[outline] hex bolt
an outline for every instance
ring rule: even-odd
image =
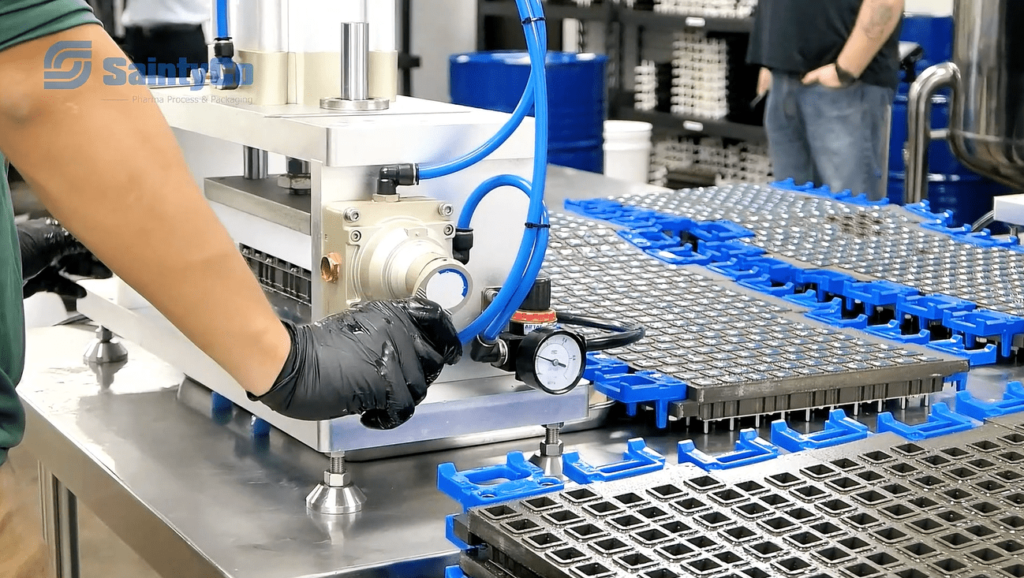
[[[334,474],[342,474],[346,473],[346,469],[344,455],[338,455],[330,457],[330,472]]]
[[[351,222],[358,222],[361,216],[360,213],[357,209],[353,208],[349,208],[344,211],[344,217],[346,221]]]
[[[444,229],[444,233],[446,236],[450,236],[454,234],[455,233],[455,229],[453,225],[449,224],[447,225],[446,225]]]
[[[362,236],[361,232],[357,230],[354,230],[350,232],[350,242],[353,243],[357,243],[361,240]]]
[[[446,203],[442,203],[444,204],[439,205],[438,210],[439,214],[444,217],[449,217],[454,213],[454,209],[453,205]]]

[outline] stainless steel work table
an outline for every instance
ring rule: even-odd
[[[533,439],[351,464],[354,479],[369,498],[363,512],[352,517],[322,518],[306,512],[304,497],[322,476],[326,458],[274,431],[266,439],[250,436],[249,416],[237,410],[227,418],[211,413],[209,397],[198,388],[178,388],[184,376],[135,344],[127,343],[130,358],[121,368],[90,368],[82,362],[82,353],[93,338],[92,327],[68,326],[29,331],[26,373],[19,391],[26,404],[29,423],[24,446],[41,462],[44,513],[52,554],[61,567],[61,576],[77,578],[76,503],[78,499],[161,575],[170,577],[294,578],[320,576],[442,577],[445,566],[457,563],[457,550],[444,538],[444,518],[459,506],[436,490],[436,465],[452,461],[461,469],[501,462],[510,450],[534,451],[539,439]],[[567,448],[576,448],[592,464],[619,461],[628,439],[639,436],[674,463],[677,441],[693,438],[699,448],[712,452],[730,451],[737,435],[722,422],[708,435],[677,422],[659,432],[642,420],[614,421],[601,429],[564,435]],[[552,171],[552,194],[583,185],[596,197],[638,192],[636,188],[602,178],[558,169]],[[972,388],[995,397],[1012,375],[1003,369],[972,372]],[[901,419],[920,421],[926,409],[917,406],[900,413],[898,404],[888,405]],[[818,411],[811,423],[794,425],[813,431],[825,414]],[[859,416],[872,423],[874,411]],[[769,437],[765,421],[760,435]]]

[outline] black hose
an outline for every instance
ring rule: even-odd
[[[984,215],[979,219],[973,223],[972,228],[972,232],[979,232],[983,230],[988,227],[995,222],[995,215],[994,211],[990,211]]]
[[[610,334],[597,337],[586,337],[586,348],[587,352],[600,351],[627,346],[637,342],[645,336],[645,328],[640,325],[625,325],[618,322],[593,318],[566,313],[557,312],[557,322],[567,325],[592,328],[611,332]]]

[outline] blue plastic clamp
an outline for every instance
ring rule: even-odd
[[[463,572],[459,566],[451,566],[446,568],[445,573],[445,578],[467,578]]]
[[[661,261],[671,265],[707,265],[712,262],[712,258],[694,251],[691,244],[681,246],[677,246],[672,248],[650,249],[644,251],[649,255]]]
[[[567,199],[563,205],[566,210],[579,214],[583,216],[598,219],[613,218],[622,215],[622,204],[606,199],[593,199],[577,200]]]
[[[865,194],[860,194],[854,195],[848,189],[837,194],[833,198],[838,201],[859,206],[874,207],[886,206],[890,202],[888,198],[884,197],[878,200],[872,200]]]
[[[910,426],[896,420],[890,412],[878,414],[876,429],[878,433],[892,432],[910,441],[919,441],[970,430],[981,425],[981,423],[966,416],[957,414],[950,410],[947,404],[941,402],[933,404],[926,423]]]
[[[813,183],[809,182],[798,186],[793,178],[789,178],[784,180],[771,183],[770,186],[777,189],[795,192],[806,192],[815,188]]]
[[[922,328],[927,322],[942,321],[946,312],[966,312],[976,309],[976,304],[946,295],[908,295],[900,295],[896,307],[897,319],[901,320],[906,316],[913,316],[924,322]]]
[[[618,235],[622,238],[642,250],[674,248],[680,246],[681,242],[679,238],[670,237],[657,228],[649,227],[641,229],[626,229],[618,231]]]
[[[454,530],[454,522],[455,514],[451,514],[446,517],[445,533],[446,539],[460,550],[465,551],[471,548],[470,546],[457,537]]]
[[[716,242],[756,237],[754,232],[731,221],[722,220],[714,221],[698,222],[694,228],[688,232],[702,241]]]
[[[988,344],[982,349],[975,349],[969,350],[965,344],[964,336],[960,335],[955,335],[950,339],[930,342],[926,345],[932,349],[954,355],[967,358],[971,367],[977,367],[996,364],[998,359],[997,347],[993,344]]]
[[[884,325],[869,326],[865,328],[866,332],[897,342],[907,344],[927,345],[931,340],[931,335],[929,331],[923,330],[916,334],[904,334],[901,325],[899,321],[894,320]]]
[[[771,442],[785,450],[794,453],[802,451],[831,447],[865,439],[870,433],[867,426],[847,416],[842,409],[831,410],[823,430],[809,434],[801,434],[790,428],[784,420],[776,420],[772,424]]]
[[[627,415],[636,416],[637,406],[642,403],[652,403],[655,407],[657,428],[664,429],[668,424],[668,411],[670,403],[686,399],[688,386],[678,379],[654,372],[641,372],[634,374],[609,376],[594,382],[594,386],[597,391],[619,402],[626,404]]]
[[[998,336],[1000,340],[1000,350],[1002,357],[1009,357],[1012,353],[1013,342],[1015,336],[1024,332],[1024,318],[987,310],[976,310],[964,312],[945,311],[943,318],[943,325],[955,332],[962,333],[965,337],[965,346],[972,349],[976,338],[993,337]]]
[[[713,262],[718,263],[729,261],[730,259],[741,258],[747,259],[760,257],[765,254],[765,250],[759,247],[737,240],[731,240],[729,241],[713,241],[709,242],[701,241],[698,242],[698,253],[705,255],[711,258]]]
[[[930,203],[927,199],[919,203],[905,206],[905,209],[915,215],[923,218],[931,222],[938,222],[942,227],[946,227],[952,222],[953,216],[953,212],[947,210],[940,213],[935,213],[931,211]]]
[[[587,359],[583,377],[589,381],[599,381],[612,376],[624,375],[629,373],[629,366],[624,362],[604,354],[596,352],[591,352],[587,354]]]
[[[828,304],[819,304],[818,308],[806,313],[806,317],[837,327],[863,329],[867,327],[868,320],[866,315],[860,314],[851,319],[844,319],[843,314],[844,310],[842,298],[835,297]]]
[[[846,284],[842,293],[846,300],[847,307],[852,308],[854,302],[862,302],[866,308],[893,306],[895,308],[900,296],[917,295],[918,291],[911,287],[886,281],[862,282],[853,281]]]
[[[813,285],[815,291],[809,291],[790,296],[785,299],[792,302],[813,307],[820,303],[829,302],[829,296],[842,294],[845,289],[847,282],[853,282],[857,280],[849,275],[829,270],[816,269],[812,270],[801,271],[795,280],[798,285],[806,286]]]
[[[753,270],[759,272],[757,276],[747,277],[739,281],[739,285],[771,295],[779,297],[793,294],[795,290],[795,281],[802,274],[802,270],[787,262],[769,258],[749,259],[748,264],[753,266]]]
[[[920,227],[948,235],[953,237],[957,237],[974,232],[971,225],[965,225],[958,227],[952,227],[948,226],[948,222],[938,221],[925,222],[921,223]]]
[[[458,472],[453,463],[443,463],[438,465],[438,489],[459,503],[464,509],[559,491],[564,488],[564,482],[556,478],[545,476],[543,470],[527,461],[522,452],[512,452],[507,455],[505,464],[484,467]],[[505,480],[499,483],[492,483],[498,480]]]
[[[967,391],[961,391],[956,394],[956,412],[977,420],[986,420],[1011,414],[1024,412],[1024,386],[1020,381],[1007,383],[1005,392],[1001,401],[984,402],[975,398]]]
[[[692,463],[706,471],[731,469],[767,461],[779,457],[780,449],[771,443],[758,437],[757,430],[748,429],[740,432],[739,439],[736,443],[736,448],[734,452],[712,456],[696,449],[694,444],[691,440],[681,441],[678,445],[678,463]]]
[[[969,372],[959,372],[951,375],[945,378],[944,382],[948,384],[952,384],[957,392],[966,390]]]
[[[578,452],[574,451],[565,453],[563,457],[563,473],[571,480],[582,485],[598,482],[606,482],[624,479],[638,475],[659,471],[664,468],[666,461],[664,457],[648,448],[642,439],[632,439],[627,442],[627,448],[623,455],[622,461],[600,466],[594,466],[582,460]]]
[[[958,235],[955,237],[957,241],[985,248],[998,247],[1007,248],[1020,245],[1019,238],[1015,236],[1011,236],[1004,238],[993,237],[990,230],[986,229],[980,232]]]

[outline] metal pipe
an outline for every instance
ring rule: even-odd
[[[932,98],[938,90],[948,87],[955,87],[959,76],[959,70],[955,64],[947,62],[927,69],[911,86],[908,98],[908,137],[906,153],[906,177],[904,199],[905,204],[919,203],[926,197],[928,182],[928,160],[927,155],[931,140],[931,116]],[[954,90],[954,100],[950,109],[955,108],[956,90]]]
[[[368,67],[369,41],[369,25],[365,22],[343,22],[341,26],[341,99],[349,101],[362,101],[368,99],[369,72]]]
[[[264,179],[268,177],[268,152],[260,149],[244,146],[243,149],[243,159],[244,163],[243,170],[243,175],[245,179],[254,180]]]

